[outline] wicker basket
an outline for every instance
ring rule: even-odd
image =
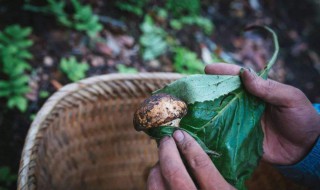
[[[133,75],[113,74],[89,78],[77,83],[70,84],[62,88],[49,99],[38,113],[28,132],[21,159],[18,183],[18,190],[27,190],[36,189],[40,190],[105,189],[144,189],[148,172],[157,160],[157,148],[154,142],[145,134],[136,132],[132,125],[132,115],[137,105],[153,91],[176,79],[181,78],[179,74],[160,73],[154,74],[150,73]],[[270,172],[271,166],[262,166],[268,169],[257,173],[247,185],[253,189],[275,189],[273,188],[264,188],[260,185],[262,181],[265,187],[270,187],[269,183],[274,187],[280,187],[279,184],[287,184],[276,171]],[[280,189],[287,189],[287,185],[282,185]]]

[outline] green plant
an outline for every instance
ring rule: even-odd
[[[17,179],[17,175],[11,173],[10,168],[6,166],[2,166],[1,168],[0,166],[0,184],[2,184],[5,186],[0,186],[0,190],[7,190],[11,184],[12,185]]]
[[[143,22],[140,27],[142,32],[142,34],[139,41],[142,47],[142,56],[145,61],[151,60],[155,58],[164,53],[167,49],[168,45],[165,39],[167,37],[167,33],[161,28],[155,24],[151,17],[148,15],[146,15]]]
[[[205,66],[197,57],[196,53],[193,52],[183,47],[176,47],[175,50],[174,60],[173,67],[175,71],[180,73],[187,74],[196,74],[203,73],[204,68]]]
[[[46,98],[50,95],[48,91],[42,90],[39,92],[39,97],[42,98]]]
[[[73,23],[74,23],[73,27],[78,30],[81,31],[85,31],[88,35],[92,37],[96,35],[97,32],[101,31],[103,27],[102,26],[99,22],[99,20],[98,16],[93,14],[91,6],[87,5],[86,6],[82,5],[77,1],[79,0],[71,0],[72,3],[75,9],[75,12],[73,16]]]
[[[67,76],[70,80],[74,82],[84,78],[85,76],[85,74],[89,68],[89,66],[87,63],[83,62],[79,63],[74,56],[72,56],[68,58],[70,59],[64,58],[62,58],[60,62],[60,70],[67,75]]]
[[[170,26],[174,29],[178,30],[182,29],[184,25],[195,25],[203,29],[206,34],[211,34],[214,28],[214,26],[210,20],[204,17],[200,16],[184,16],[186,17],[182,17],[179,19],[172,19],[170,22]]]
[[[79,31],[85,31],[88,36],[93,37],[99,32],[102,30],[103,26],[99,23],[99,19],[97,15],[94,14],[90,5],[83,5],[77,0],[71,0],[71,3],[73,7],[74,11],[74,13],[70,15],[66,11],[66,2],[62,0],[47,0],[48,5],[44,7],[39,7],[33,6],[27,3],[24,7],[28,10],[33,11],[47,13],[52,14],[55,16],[59,23],[67,27],[75,29]]]
[[[117,67],[118,72],[120,73],[131,74],[138,73],[138,70],[137,69],[132,67],[128,67],[122,64],[118,64]]]
[[[200,7],[201,5],[199,0],[167,0],[166,3],[166,8],[169,10],[177,17],[183,16],[184,14],[189,15],[198,15],[200,11]]]
[[[21,111],[25,111],[27,107],[27,100],[25,97],[25,95],[29,90],[28,82],[29,78],[24,72],[32,67],[25,61],[30,58],[31,60],[32,56],[27,49],[29,47],[34,43],[31,40],[27,39],[31,32],[31,28],[23,28],[18,25],[12,25],[5,28],[4,31],[0,32],[0,64],[1,66],[0,71],[4,76],[2,80],[0,80],[0,97],[3,97],[7,99],[7,107],[11,109],[15,107]]]
[[[121,10],[129,12],[139,16],[142,16],[143,14],[143,9],[146,4],[150,0],[124,0],[120,1],[117,1],[115,6]]]

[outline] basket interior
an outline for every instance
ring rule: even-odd
[[[38,145],[35,173],[37,177],[36,183],[37,189],[143,189],[145,185],[147,176],[149,170],[155,163],[157,159],[157,150],[156,143],[149,138],[146,134],[136,132],[133,127],[132,122],[133,113],[137,106],[153,91],[163,86],[169,80],[119,80],[106,83],[100,83],[67,95],[61,100],[43,124],[44,126],[41,135],[41,140]]]

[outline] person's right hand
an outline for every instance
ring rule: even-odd
[[[264,100],[267,104],[266,109],[261,120],[261,123],[264,134],[263,150],[264,149],[263,159],[270,163],[282,165],[288,165],[295,164],[306,156],[313,146],[320,134],[320,117],[307,98],[302,91],[294,87],[271,80],[265,80],[246,69],[240,74],[241,67],[235,65],[223,63],[225,64],[212,64],[207,66],[205,70],[207,74],[224,75],[240,75],[240,76],[245,87],[248,92]]]

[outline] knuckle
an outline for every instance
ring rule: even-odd
[[[187,140],[185,141],[181,144],[181,148],[182,152],[186,153],[190,152],[190,151],[194,145],[194,142],[191,140]]]
[[[253,74],[250,76],[252,77],[251,80],[248,81],[249,87],[256,89],[259,89],[261,85],[261,81],[259,79],[257,75]]]
[[[275,82],[271,80],[267,80],[267,82],[265,86],[264,85],[265,88],[264,89],[266,93],[267,94],[272,93],[274,91],[276,84]]]
[[[304,93],[299,89],[295,87],[292,87],[291,85],[291,90],[290,94],[293,95],[289,100],[290,101],[286,103],[290,106],[293,106],[297,104],[298,103],[304,103],[308,102],[308,100]]]
[[[276,82],[272,80],[270,80],[268,79],[264,85],[259,85],[260,88],[261,86],[261,90],[262,96],[267,98],[269,96],[273,93],[276,86]]]
[[[176,160],[171,159],[167,157],[166,157],[162,160],[165,162],[162,162],[162,167],[163,165],[162,170],[163,174],[167,175],[166,176],[166,177],[170,177],[175,176],[181,171],[181,168],[177,167],[180,165],[178,165]],[[160,163],[161,165],[161,160]]]
[[[164,167],[163,170],[163,174],[165,174],[167,179],[172,179],[169,181],[173,180],[178,177],[181,171],[181,168],[177,167],[176,164],[170,164],[170,167]]]
[[[299,89],[295,87],[290,88],[292,89],[292,93],[294,94],[297,99],[304,99],[305,97],[304,93]]]
[[[195,156],[190,160],[190,164],[191,168],[196,169],[201,169],[206,168],[210,166],[210,163],[208,158],[207,155],[197,155]]]

